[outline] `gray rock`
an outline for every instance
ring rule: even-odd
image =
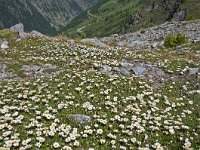
[[[187,10],[185,9],[181,10],[180,10],[176,13],[174,15],[172,20],[175,21],[184,21],[187,15]]]
[[[126,62],[122,62],[121,65],[122,67],[130,69],[134,66],[133,64]]]
[[[35,30],[34,30],[29,33],[34,36],[40,36],[38,37],[43,36],[43,34]]]
[[[152,49],[156,48],[158,44],[159,43],[153,43],[151,46]]]
[[[41,71],[42,68],[40,66],[34,65],[32,66],[32,70],[37,71]]]
[[[89,107],[91,104],[91,103],[87,101],[88,102],[83,103],[82,107],[83,106],[85,108]]]
[[[124,76],[129,76],[130,74],[130,73],[127,69],[123,68],[120,69],[120,74]]]
[[[78,122],[82,124],[88,123],[91,122],[91,117],[85,115],[79,114],[74,114],[76,115],[72,115],[73,119]]]
[[[1,49],[5,49],[9,48],[8,43],[9,42],[5,41],[1,44]]]
[[[16,25],[11,27],[10,30],[14,32],[18,32],[19,33],[24,32],[24,27],[22,23],[18,23],[20,24],[16,24]]]
[[[137,66],[132,68],[133,73],[137,76],[140,76],[144,74],[142,73],[144,73],[146,69],[143,67]]]
[[[139,23],[142,19],[143,18],[142,14],[138,13],[136,13],[131,17],[133,18],[129,19],[128,23],[130,24],[128,25],[134,24],[134,25]]]
[[[104,70],[101,70],[105,73],[110,73],[112,71],[112,67],[111,67],[108,65],[103,65],[102,68]]]
[[[46,64],[42,67],[44,68],[47,69],[45,68],[55,69],[58,67],[55,65],[50,64]]]
[[[120,68],[118,67],[113,67],[112,71],[119,72],[120,72]]]
[[[28,34],[24,32],[19,32],[19,37],[22,39],[29,37],[29,34]]]
[[[17,75],[11,72],[8,72],[6,69],[6,65],[4,64],[0,64],[0,80],[4,80],[8,78],[16,78],[17,76]]]
[[[23,68],[21,69],[25,71],[28,72],[32,71],[32,67],[27,65],[23,65],[22,67]]]
[[[22,71],[23,70],[27,72],[31,72],[32,71],[37,72],[42,70],[43,69],[39,66],[35,65],[30,66],[28,65],[23,65],[22,67]]]
[[[92,39],[82,39],[81,41],[85,43],[91,43],[93,45],[97,46],[101,48],[108,48],[110,47],[101,41],[95,38],[90,38]]]
[[[200,68],[188,68],[188,71],[189,75],[193,75],[198,73],[199,69]]]
[[[158,75],[160,77],[164,76],[165,75],[164,71],[163,71],[159,69],[158,68],[155,72],[157,76]]]

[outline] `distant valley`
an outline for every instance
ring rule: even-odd
[[[25,28],[26,31],[30,31],[34,29],[39,31],[45,34],[55,34],[58,29],[66,25],[75,17],[85,10],[97,3],[98,0],[69,0],[71,1],[65,0],[55,0],[57,1],[51,0],[29,0],[31,1],[25,0],[1,0],[0,7],[0,29],[11,27],[11,26],[20,22],[24,24]]]

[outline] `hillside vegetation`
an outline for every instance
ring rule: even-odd
[[[190,20],[200,18],[200,4],[198,0],[175,0],[177,1],[171,0],[102,0],[102,1],[76,18],[69,24],[63,29],[60,32],[72,38],[79,37],[83,38],[88,37],[102,37],[117,33],[121,33],[121,34],[152,26],[163,23],[163,22],[173,20],[177,21]]]
[[[77,41],[69,40],[62,37],[30,36],[21,40],[18,34],[8,30],[0,31],[0,41],[1,45],[0,56],[0,149],[39,149],[43,150],[56,149],[70,150],[75,149],[98,150],[123,149],[121,150],[150,149],[160,150],[167,149],[172,150],[191,149],[198,150],[200,147],[200,127],[199,123],[200,119],[200,76],[199,72],[200,66],[200,42],[191,43],[170,49],[166,48],[151,50],[144,50],[103,48],[99,48],[91,45],[87,46],[82,44]]]

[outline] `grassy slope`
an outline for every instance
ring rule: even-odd
[[[164,8],[165,4],[159,2],[159,7],[155,10],[149,12],[145,9],[148,4],[154,2],[151,0],[133,0],[135,1],[129,0],[103,0],[98,4],[89,10],[89,11],[84,13],[76,18],[65,28],[60,32],[64,32],[67,36],[75,38],[76,37],[102,37],[110,35],[116,33],[124,33],[151,26],[162,23],[166,21],[168,16],[164,15],[169,11]],[[187,20],[199,18],[199,12],[200,14],[199,5],[199,0],[185,0],[184,4],[181,4],[180,8],[187,8],[189,12],[187,16]],[[139,24],[133,25],[128,25],[128,21],[135,12],[140,12],[143,16],[142,20]],[[91,14],[95,16],[97,17],[92,17]]]
[[[200,43],[185,45],[183,48],[189,49],[185,53],[180,55],[176,53],[176,49],[165,49],[152,51],[114,50],[99,50],[87,47],[76,43],[72,45],[62,38],[50,38],[46,37],[31,39],[25,39],[19,42],[16,42],[18,35],[7,30],[0,31],[0,38],[6,39],[9,43],[10,49],[0,52],[0,64],[6,64],[8,70],[16,73],[22,79],[18,80],[11,79],[11,80],[0,81],[0,106],[1,110],[0,117],[0,149],[5,146],[5,142],[15,135],[16,141],[19,139],[19,146],[11,148],[18,149],[30,145],[32,149],[36,149],[37,141],[37,137],[42,137],[46,140],[41,145],[40,149],[53,149],[53,143],[57,141],[60,145],[59,149],[67,145],[75,149],[87,149],[91,147],[98,149],[107,150],[111,148],[111,140],[115,141],[116,149],[120,149],[120,146],[135,149],[149,145],[150,149],[156,149],[156,144],[160,144],[166,148],[163,149],[183,149],[186,139],[190,140],[192,149],[200,149],[199,137],[200,139],[199,120],[200,94],[188,94],[199,88],[194,85],[200,81],[194,77],[187,79],[174,82],[170,81],[166,83],[157,91],[151,90],[151,83],[140,79],[136,77],[129,77],[102,75],[98,75],[94,73],[83,72],[97,66],[94,64],[113,64],[123,59],[132,60],[138,60],[138,58],[145,61],[154,62],[160,61],[165,62],[165,69],[175,74],[179,74],[183,68],[190,67],[200,67],[199,61],[199,57],[195,56],[200,49]],[[24,78],[23,72],[19,72],[23,64],[30,65],[35,64],[40,65],[50,63],[59,67],[57,68],[65,71],[54,78]],[[69,114],[87,114],[93,118],[91,123],[81,125],[70,119]],[[74,141],[65,142],[65,139],[69,137],[68,131],[76,136],[76,140],[80,142],[80,146],[73,146]],[[87,110],[81,106],[85,101],[89,101],[94,106],[94,110]],[[132,96],[143,95],[145,97],[138,97],[136,101],[132,100]],[[54,118],[46,119],[45,114],[49,114],[56,117]],[[132,130],[128,127],[135,123],[139,123]],[[108,137],[109,132],[117,137],[113,139]],[[102,129],[104,133],[97,135],[97,129]],[[107,120],[106,124],[100,123],[99,119]],[[175,133],[168,133],[171,127],[174,129]],[[29,143],[23,145],[28,138],[32,138]],[[87,128],[91,128],[93,133],[89,134]],[[120,115],[121,121],[113,118]],[[18,119],[23,117],[20,123],[15,123]],[[182,129],[182,125],[188,126],[188,129]],[[105,144],[100,144],[101,139],[105,140]],[[188,90],[182,88],[183,84],[187,86]],[[50,132],[52,129],[53,135],[44,134]],[[84,137],[82,132],[87,133],[88,137]],[[11,135],[6,135],[7,131],[11,131]],[[119,142],[123,139],[127,139],[127,142]],[[139,127],[144,127],[144,131],[141,131]],[[80,87],[80,91],[75,89]],[[136,137],[136,142],[133,141]],[[58,107],[63,105],[65,107]],[[54,125],[56,129],[54,132]],[[132,143],[130,139],[133,139]]]

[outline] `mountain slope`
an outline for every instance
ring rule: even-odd
[[[26,31],[29,31],[35,29],[41,32],[49,34],[55,33],[57,29],[58,29],[62,26],[64,26],[71,21],[74,17],[78,15],[83,11],[87,9],[96,3],[99,0],[72,0],[68,1],[64,0],[41,0],[43,1],[37,0],[32,1],[16,0],[1,0],[0,7],[0,28],[4,28],[3,27],[7,28],[17,23],[21,22],[25,25]]]
[[[177,1],[171,0],[133,0],[135,1],[127,0],[103,0],[86,12],[76,18],[62,30],[67,36],[75,38],[76,37],[96,37],[94,36],[100,37],[107,36],[116,33],[124,33],[148,27],[155,25],[160,24],[166,21],[173,20],[179,21],[180,20],[188,20],[200,18],[200,9],[199,11],[200,3],[198,0],[175,0]]]

